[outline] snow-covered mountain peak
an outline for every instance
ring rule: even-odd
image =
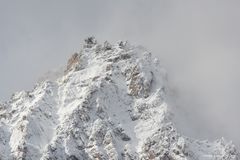
[[[97,43],[94,37],[90,37],[85,40],[83,47],[80,52],[73,54],[68,61],[64,75],[55,81],[47,81],[37,84],[33,90],[27,92],[23,91],[13,95],[10,101],[0,105],[0,155],[1,159],[34,159],[40,159],[44,160],[57,159],[61,160],[112,159],[147,159],[173,160],[198,159],[202,160],[223,159],[239,159],[238,152],[232,143],[228,143],[223,139],[214,142],[200,141],[185,137],[178,132],[172,120],[175,113],[173,108],[168,104],[168,88],[166,71],[161,66],[158,60],[152,57],[150,53],[142,47],[136,47],[131,45],[127,42],[120,41],[114,45],[106,42],[102,45]]]

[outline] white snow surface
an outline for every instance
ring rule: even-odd
[[[223,139],[217,140],[213,142],[196,140],[180,134],[177,130],[176,123],[172,120],[175,114],[174,106],[169,105],[169,99],[167,77],[166,72],[161,66],[159,60],[153,58],[149,52],[142,47],[133,46],[126,42],[121,41],[113,45],[106,42],[102,45],[97,43],[93,37],[89,37],[86,41],[83,47],[76,57],[78,58],[65,73],[66,74],[55,81],[45,81],[37,84],[32,91],[15,93],[8,102],[0,103],[0,160],[7,160],[86,160],[90,159],[107,160],[109,159],[114,160],[120,159],[129,160],[151,160],[236,160],[240,159],[239,153],[233,144]]]

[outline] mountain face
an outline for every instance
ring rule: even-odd
[[[45,81],[37,84],[32,91],[15,93],[8,102],[0,103],[0,160],[40,160],[86,160],[90,159],[107,160],[109,159],[114,160],[148,160],[152,159],[167,160],[236,160],[240,159],[239,154],[234,145],[222,139],[212,142],[195,140],[180,134],[176,129],[176,124],[171,120],[174,116],[174,106],[170,106],[168,102],[169,97],[166,71],[161,66],[158,60],[153,58],[150,53],[142,47],[135,47],[126,42],[119,42],[113,46],[107,42],[102,45],[98,44],[95,38],[91,37],[86,39],[82,49],[79,53],[75,53],[69,60],[64,75],[55,81]]]

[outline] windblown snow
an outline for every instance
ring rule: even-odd
[[[153,58],[149,52],[142,47],[133,46],[126,42],[121,41],[114,45],[105,42],[102,46],[92,37],[85,39],[85,44],[80,52],[73,55],[69,60],[64,76],[60,77],[55,81],[45,81],[37,84],[32,91],[15,93],[8,102],[0,103],[0,160],[7,160],[86,160],[90,159],[107,160],[109,159],[114,160],[120,159],[129,160],[148,160],[152,159],[167,160],[236,160],[240,159],[239,153],[233,144],[222,139],[212,142],[195,140],[180,134],[176,129],[176,125],[172,119],[176,113],[174,111],[174,106],[170,106],[168,101],[169,97],[166,71],[162,68],[158,59]]]

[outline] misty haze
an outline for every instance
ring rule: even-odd
[[[76,159],[162,159],[166,158],[173,159],[240,159],[240,141],[240,38],[240,1],[208,0],[198,1],[156,0],[146,1],[142,0],[102,1],[93,0],[85,1],[79,0],[59,1],[55,0],[49,1],[45,0],[37,1],[25,0],[19,1],[15,0],[9,1],[0,0],[0,116],[0,159]],[[160,131],[168,138],[173,137],[175,141],[168,140],[168,149],[163,147],[165,143],[161,138]],[[169,127],[174,129],[174,134],[163,130]]]

